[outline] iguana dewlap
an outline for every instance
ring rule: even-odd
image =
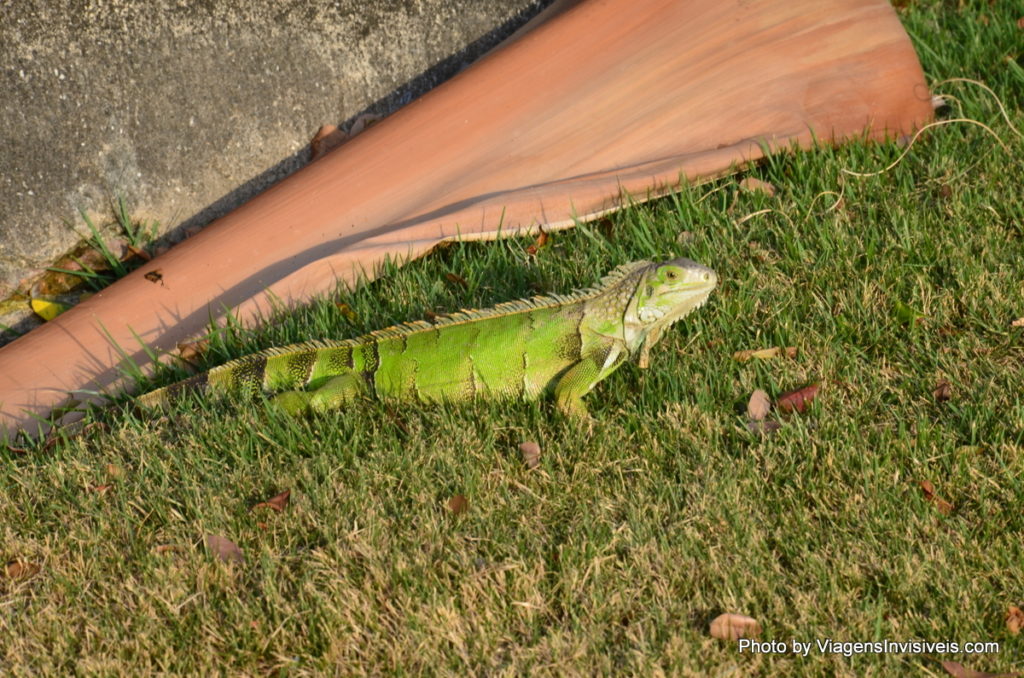
[[[318,341],[265,350],[236,360],[138,398],[143,406],[164,405],[184,391],[206,389],[254,396],[262,392],[274,393],[273,402],[291,412],[320,411],[340,406],[362,395],[422,401],[465,400],[478,397],[500,397],[534,400],[550,392],[563,413],[586,416],[582,397],[630,357],[637,356],[640,367],[648,366],[649,352],[668,327],[705,303],[718,281],[715,271],[682,257],[661,263],[639,261],[617,267],[595,286],[563,295],[550,295],[503,303],[489,309],[460,311],[432,322],[420,321],[398,325],[349,340]]]

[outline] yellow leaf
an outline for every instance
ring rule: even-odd
[[[342,302],[336,302],[335,305],[340,311],[347,320],[351,322],[354,322],[358,319],[356,314],[349,304]]]
[[[68,305],[40,297],[31,299],[31,306],[34,312],[46,321],[50,321],[71,307]]]
[[[796,347],[773,347],[763,349],[738,351],[733,354],[733,359],[743,362],[753,359],[769,359],[782,356],[792,359],[796,357],[797,351]]]

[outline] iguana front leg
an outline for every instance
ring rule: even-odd
[[[589,418],[588,411],[581,398],[592,390],[596,383],[615,370],[622,362],[627,354],[615,347],[603,355],[587,355],[561,375],[553,390],[558,408],[568,416],[576,418]]]
[[[646,369],[649,367],[649,354],[652,346],[656,344],[660,339],[664,328],[660,326],[652,328],[642,343],[637,363],[639,368]]]
[[[339,407],[366,393],[367,389],[366,381],[356,372],[348,372],[334,377],[316,389],[308,392],[300,391],[286,391],[276,395],[270,400],[273,405],[279,407],[289,414],[296,415],[310,411],[315,412],[322,412]]]

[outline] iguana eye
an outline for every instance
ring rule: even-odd
[[[677,276],[675,272],[670,270],[666,273],[666,277],[670,280],[674,280]]]

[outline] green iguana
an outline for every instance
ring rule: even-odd
[[[597,286],[563,295],[540,296],[504,303],[488,309],[460,311],[432,322],[420,321],[398,325],[349,340],[312,342],[265,350],[232,361],[201,374],[141,396],[137,401],[144,406],[162,406],[184,391],[205,389],[255,396],[260,393],[281,391],[271,401],[291,413],[322,411],[345,404],[361,395],[427,401],[464,400],[476,397],[502,397],[534,400],[551,392],[560,410],[570,415],[588,415],[581,398],[629,357],[638,356],[639,367],[648,367],[649,351],[671,324],[703,305],[718,281],[715,271],[683,258],[660,263],[640,261],[620,266],[603,278]]]

